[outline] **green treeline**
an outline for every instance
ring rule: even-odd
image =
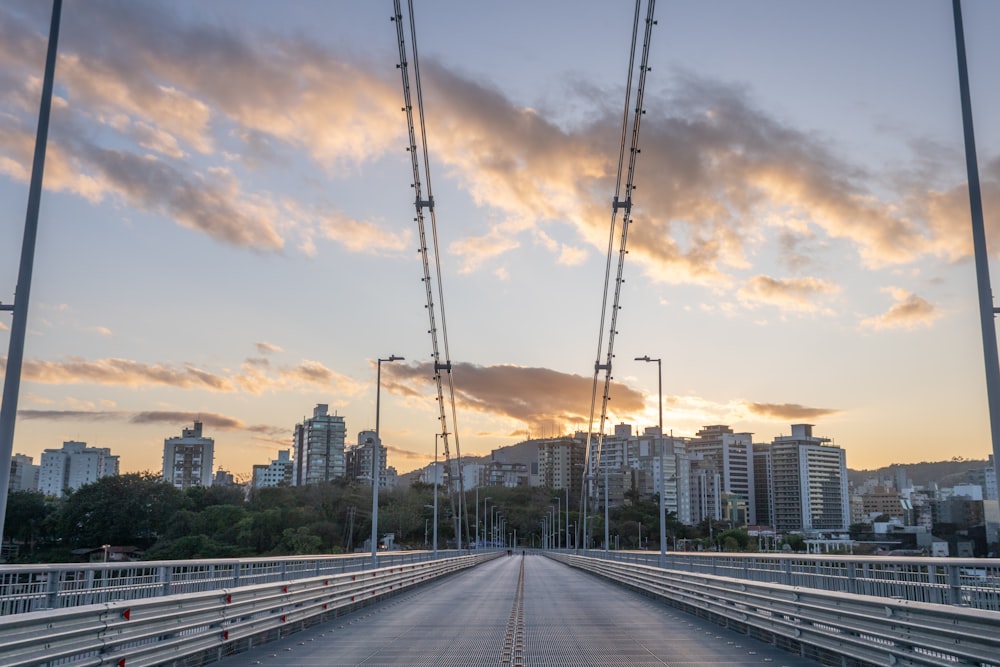
[[[248,495],[242,487],[198,487],[180,491],[152,473],[133,473],[101,479],[55,500],[33,491],[9,493],[4,538],[19,544],[19,554],[12,562],[71,562],[82,557],[73,550],[98,549],[104,545],[137,547],[147,560],[160,560],[344,553],[366,550],[371,531],[371,488],[344,480],[306,486],[253,489]],[[561,544],[566,545],[565,493],[537,487],[504,488],[492,487],[473,492],[466,492],[468,533],[475,542],[477,517],[481,540],[485,537],[487,518],[501,517],[508,542],[516,531],[518,548],[540,546],[547,521],[553,521],[557,506],[563,511],[559,523]],[[410,488],[379,493],[379,537],[392,532],[397,548],[430,549],[433,533],[433,486],[415,482]],[[633,498],[623,506],[611,508],[609,528],[611,548],[659,550],[658,501]],[[667,515],[668,549],[678,540],[688,548],[714,548],[733,551],[755,547],[742,530],[727,530],[725,525],[686,527]],[[451,498],[439,488],[438,507],[438,548],[454,548],[456,531]],[[590,516],[592,546],[601,547],[604,537],[603,508]],[[579,525],[578,498],[570,498],[570,543],[575,546]]]

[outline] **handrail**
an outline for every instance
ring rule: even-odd
[[[370,555],[347,554],[343,555],[190,560],[28,565],[0,565],[0,616],[49,609],[57,609],[116,601],[144,599],[184,593],[189,593],[369,570],[371,566]],[[379,567],[429,561],[435,558],[433,551],[380,552]],[[454,557],[458,551],[438,551],[438,557]]]
[[[1000,559],[857,556],[829,554],[676,552],[667,552],[666,569],[696,574],[708,574],[764,583],[772,583],[820,590],[903,599],[915,602],[955,605],[1000,612]],[[650,552],[589,550],[579,552],[589,557],[653,566],[659,566],[659,554]]]
[[[962,607],[765,583],[715,575],[690,573],[593,557],[548,552],[549,557],[665,601],[670,605],[825,664],[841,664],[845,658],[871,664],[941,665],[976,665],[980,667],[1000,667],[1000,612],[969,609]]]
[[[163,664],[198,655],[216,659],[233,654],[425,582],[473,566],[499,556],[499,552],[490,552],[400,564],[370,570],[301,579],[131,601],[106,602],[64,609],[28,612],[11,616],[0,616],[0,653],[4,667],[45,667],[68,664],[94,665],[101,664],[137,666]]]

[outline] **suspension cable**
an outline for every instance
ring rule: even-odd
[[[625,259],[629,226],[631,222],[632,192],[635,188],[634,181],[641,117],[644,113],[643,102],[652,29],[656,22],[653,18],[656,0],[648,0],[635,106],[631,107],[632,82],[638,34],[641,0],[636,0],[633,28],[615,186],[609,235],[597,353],[594,370],[590,417],[585,454],[584,475],[581,491],[581,502],[584,518],[582,530],[586,548],[589,544],[587,528],[587,498],[591,495],[588,483],[595,484],[601,464],[612,374],[613,349],[616,334]],[[623,211],[619,244],[616,280],[610,315],[605,363],[601,363],[605,324],[608,313],[607,303],[610,286],[610,275],[617,225],[618,209]],[[594,420],[600,371],[604,372],[603,391],[599,423],[595,441]],[[630,112],[632,114],[631,137],[626,171],[625,151]],[[604,462],[605,477],[604,488],[606,498],[608,491],[607,473],[608,464]],[[608,521],[605,515],[605,549],[608,541]],[[627,175],[622,197],[622,180],[623,170]]]
[[[407,148],[411,158],[416,214],[423,274],[432,350],[440,427],[445,459],[445,485],[448,490],[457,545],[461,549],[461,527],[464,523],[465,541],[469,545],[470,532],[464,490],[464,474],[460,451],[454,383],[448,343],[439,247],[433,194],[430,175],[430,167],[412,0],[408,1],[408,20],[410,31],[413,68],[412,78],[417,102],[415,115],[412,98],[411,81],[400,0],[394,0],[394,15],[392,19],[396,26],[400,68],[409,142]],[[444,352],[444,363],[441,358],[434,298],[434,283],[436,282],[441,321],[441,334]],[[430,265],[424,209],[429,212],[434,261],[433,280]],[[446,373],[453,429],[449,431],[444,396],[444,381],[442,372]],[[421,160],[418,154],[416,131],[419,122],[424,182],[426,186],[427,198],[423,200],[421,180]],[[453,477],[448,435],[454,435],[457,475]],[[457,477],[458,513],[455,506],[455,477]]]

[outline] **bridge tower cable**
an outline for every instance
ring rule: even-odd
[[[447,333],[437,225],[430,174],[430,165],[412,0],[408,1],[408,20],[411,48],[407,50],[402,10],[400,0],[394,0],[394,14],[391,20],[395,23],[399,56],[398,68],[401,76],[409,143],[407,149],[411,158],[415,207],[423,274],[432,351],[441,436],[445,461],[445,485],[448,490],[457,545],[461,549],[463,527],[465,535],[465,544],[470,544],[470,531],[464,493],[464,474],[460,451],[454,383]],[[425,209],[430,222],[434,269],[432,274],[425,220]],[[449,435],[454,435],[457,475],[452,474]],[[447,384],[452,424],[450,432],[444,397],[444,386]],[[441,317],[440,346],[434,297],[435,285]],[[420,132],[420,155],[418,157],[417,124]],[[423,182],[426,186],[426,200],[423,193]],[[416,109],[413,104],[414,93],[416,98]],[[413,65],[411,74],[409,64],[411,60]],[[458,507],[456,512],[456,494],[458,499]],[[443,346],[444,361],[441,352]]]
[[[587,502],[601,466],[605,429],[612,376],[612,366],[622,285],[629,227],[632,223],[631,214],[636,163],[639,152],[638,142],[641,118],[644,113],[643,103],[652,30],[656,23],[654,19],[655,0],[648,0],[645,14],[643,44],[638,73],[634,109],[631,102],[633,77],[640,22],[641,0],[636,1],[619,151],[619,156],[612,207],[597,353],[594,368],[594,376],[581,501],[584,516],[583,525],[584,544],[589,547],[589,535],[587,529]],[[619,209],[623,212],[619,239],[617,269],[612,304],[608,311],[608,300],[611,270]],[[605,549],[608,549],[608,464],[604,461],[605,525]],[[595,434],[594,426],[599,380],[603,370],[603,388],[598,430]],[[606,353],[604,349],[604,331],[607,318],[610,318]],[[629,138],[629,115],[632,119]],[[626,146],[628,146],[628,156],[626,161]],[[625,182],[623,187],[623,172],[625,172]],[[602,353],[606,360],[601,363]]]

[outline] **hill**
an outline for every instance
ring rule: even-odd
[[[917,486],[927,486],[935,482],[941,487],[947,487],[966,482],[972,482],[977,472],[981,472],[988,464],[988,460],[965,459],[961,457],[955,457],[950,460],[931,462],[923,462],[907,464],[895,464],[871,470],[858,470],[848,469],[848,477],[853,484],[858,485],[873,477],[893,477],[892,467],[901,466],[905,469],[907,477]]]

